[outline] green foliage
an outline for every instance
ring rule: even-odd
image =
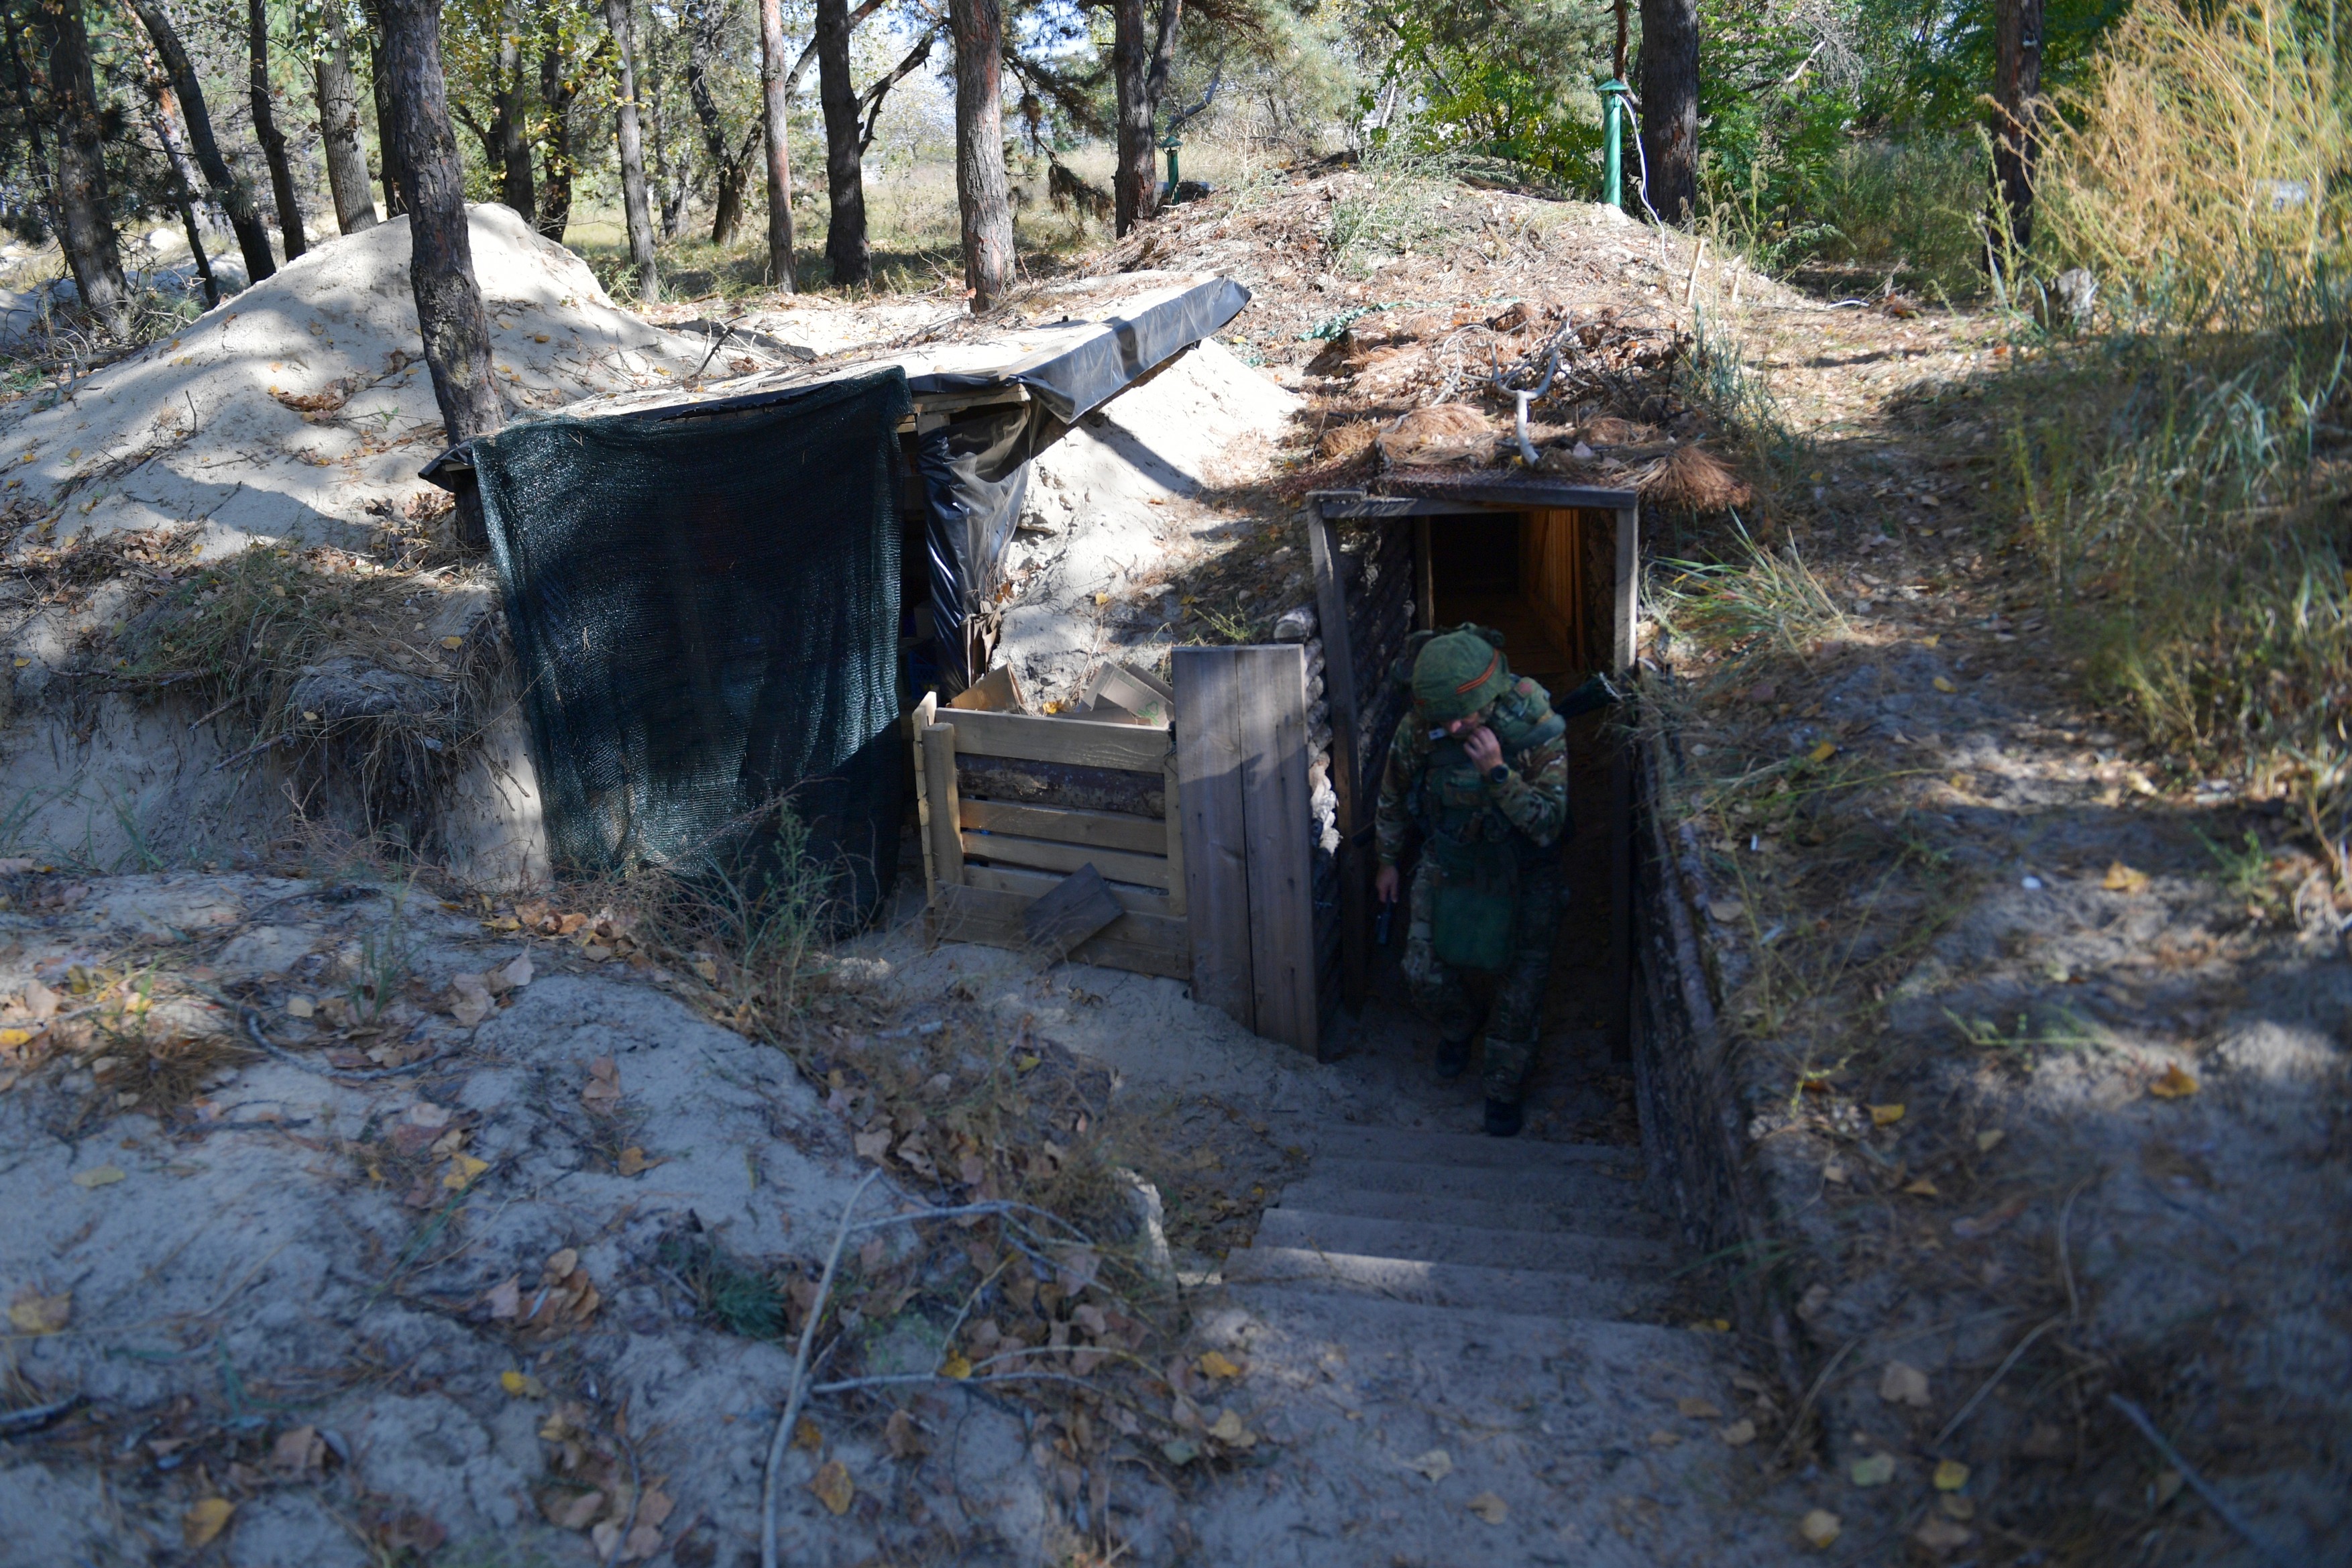
[[[1607,72],[1606,10],[1545,0],[1493,5],[1461,0],[1407,5],[1381,0],[1366,7],[1366,16],[1387,46],[1385,69],[1361,100],[1365,114],[1386,122],[1375,134],[1381,142],[1423,153],[1470,153],[1502,158],[1587,190],[1597,189],[1601,136],[1597,99],[1589,85]]]

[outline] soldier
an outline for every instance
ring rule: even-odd
[[[1400,722],[1390,749],[1377,808],[1378,898],[1383,905],[1397,901],[1408,822],[1419,826],[1425,842],[1412,879],[1403,971],[1416,1005],[1440,1027],[1436,1074],[1448,1081],[1463,1073],[1482,1018],[1461,977],[1465,969],[1499,973],[1485,1046],[1485,1131],[1507,1138],[1520,1131],[1524,1090],[1535,1057],[1560,902],[1558,844],[1570,830],[1564,720],[1553,712],[1548,694],[1534,680],[1512,678],[1501,652],[1501,636],[1466,626],[1427,638],[1411,667],[1412,707]]]

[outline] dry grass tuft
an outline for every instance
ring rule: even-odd
[[[1751,489],[1727,465],[1697,445],[1685,445],[1643,468],[1635,485],[1646,503],[1703,514],[1721,513],[1751,503]]]
[[[1413,408],[1375,439],[1384,458],[1397,466],[1445,466],[1466,463],[1482,464],[1491,460],[1495,451],[1495,433],[1485,414],[1475,406],[1451,402]]]

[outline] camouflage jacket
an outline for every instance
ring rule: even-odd
[[[1461,842],[1493,841],[1516,832],[1540,847],[1555,844],[1569,826],[1565,723],[1552,713],[1548,694],[1535,681],[1522,677],[1496,706],[1489,723],[1501,742],[1509,775],[1498,784],[1477,772],[1458,738],[1431,738],[1431,726],[1415,711],[1408,710],[1392,738],[1381,786],[1376,816],[1377,854],[1381,865],[1396,865],[1402,857],[1409,823]]]

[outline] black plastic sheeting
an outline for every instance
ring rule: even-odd
[[[610,874],[648,864],[761,875],[776,840],[766,808],[787,798],[818,864],[838,868],[845,913],[866,914],[895,878],[903,797],[898,679],[902,462],[895,432],[912,406],[905,375],[895,368],[799,388],[794,396],[690,420],[632,417],[534,421],[470,444],[523,687],[551,854],[570,868]]]

